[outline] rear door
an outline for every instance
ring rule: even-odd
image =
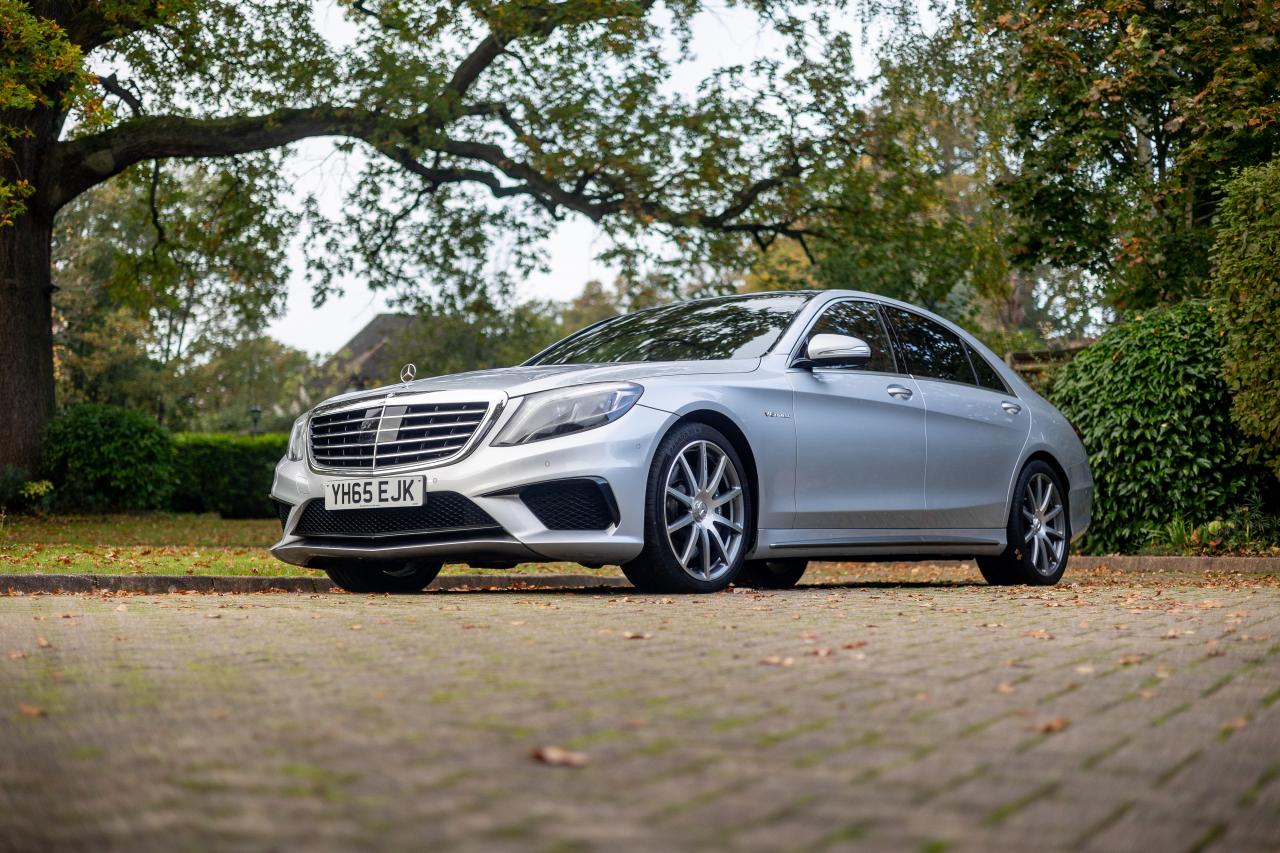
[[[1007,524],[1006,503],[1011,481],[1031,424],[1029,412],[980,354],[949,329],[915,312],[888,305],[882,307],[891,324],[899,351],[921,391],[927,411],[926,484],[927,527],[938,529],[1002,528]]]
[[[887,330],[874,303],[864,300],[841,300],[826,307],[808,332],[804,346],[815,333],[847,334],[869,343],[873,356],[868,364],[792,370],[790,375],[794,396],[794,413],[797,439],[796,528],[829,530],[921,527],[925,519],[925,408],[916,383],[897,366]]]

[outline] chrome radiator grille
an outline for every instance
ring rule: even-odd
[[[445,461],[461,452],[485,418],[489,407],[489,402],[448,402],[399,405],[380,401],[367,407],[312,416],[309,429],[312,459],[320,467],[348,470],[375,470],[419,463]]]

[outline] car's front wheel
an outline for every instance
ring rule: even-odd
[[[1053,585],[1059,581],[1067,565],[1071,533],[1068,506],[1063,485],[1055,471],[1043,461],[1033,460],[1023,470],[1017,483],[1007,527],[1007,549],[998,556],[978,557],[977,563],[985,579],[992,585],[1026,584],[1031,585]]]
[[[417,560],[406,563],[387,563],[368,561],[354,561],[328,565],[323,568],[334,583],[346,591],[356,593],[409,593],[420,592],[434,580],[442,568],[442,562]]]
[[[753,507],[742,461],[731,443],[716,429],[701,423],[688,423],[675,428],[660,443],[649,474],[646,497],[645,546],[639,557],[622,567],[627,577],[640,590],[660,592],[713,592],[725,589],[741,571],[753,519]]]

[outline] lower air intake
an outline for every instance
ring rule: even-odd
[[[335,510],[325,510],[323,499],[312,500],[305,505],[293,533],[299,536],[310,538],[371,539],[421,535],[502,530],[496,521],[465,496],[452,492],[428,492],[424,506]]]

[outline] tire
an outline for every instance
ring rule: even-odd
[[[737,586],[761,589],[785,589],[794,587],[803,576],[807,568],[808,561],[803,559],[784,559],[780,560],[760,560],[746,561],[736,582]]]
[[[703,593],[724,590],[740,575],[754,521],[752,497],[743,463],[730,442],[717,430],[702,423],[687,423],[674,428],[659,444],[649,473],[645,503],[644,548],[638,557],[622,567],[627,578],[641,591],[675,593]]]
[[[1024,467],[1016,485],[1007,527],[1007,549],[999,556],[981,556],[977,558],[978,567],[987,582],[993,585],[1055,585],[1061,578],[1068,563],[1071,537],[1068,501],[1062,481],[1053,469],[1043,461],[1033,460]]]
[[[354,593],[392,593],[403,594],[420,592],[433,582],[442,568],[442,562],[420,560],[407,563],[387,563],[375,561],[353,561],[324,566],[324,570],[335,584],[346,591]]]

